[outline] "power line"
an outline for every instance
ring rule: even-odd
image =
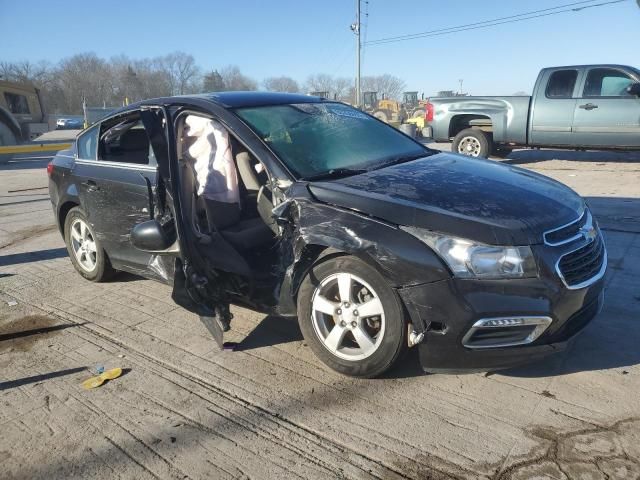
[[[599,3],[593,5],[594,0],[587,0],[529,12],[478,22],[440,29],[417,33],[377,39],[366,42],[367,45],[377,45],[417,39],[484,28],[505,24],[519,22],[569,12],[576,12],[587,9],[625,2],[626,0],[612,0]],[[576,7],[574,8],[565,8],[567,7]],[[579,7],[576,5],[584,5]]]
[[[381,42],[389,40],[411,38],[415,37],[420,38],[418,36],[451,30],[493,22],[515,18],[549,11],[567,7],[589,3],[592,3],[597,0],[584,0],[576,2],[538,10],[531,11],[509,16],[467,24],[458,26],[412,34],[405,34],[394,37],[387,37],[370,41],[372,43]]]

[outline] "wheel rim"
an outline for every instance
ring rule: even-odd
[[[93,234],[89,227],[83,219],[75,219],[70,226],[71,246],[80,267],[87,272],[91,272],[96,268],[97,260],[97,250]]]
[[[367,282],[352,274],[342,272],[328,276],[316,287],[312,299],[312,321],[314,330],[324,347],[339,358],[352,361],[361,360],[370,356],[380,347],[385,331],[385,317],[384,308],[379,296]]]
[[[481,145],[479,141],[474,137],[470,136],[466,136],[461,139],[458,145],[458,153],[474,157],[478,157],[480,153],[481,149]]]

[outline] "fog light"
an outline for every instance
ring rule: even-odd
[[[478,349],[481,348],[496,348],[528,344],[534,341],[548,328],[552,321],[551,317],[539,316],[533,317],[504,317],[481,319],[474,323],[462,340],[463,345],[468,348]]]

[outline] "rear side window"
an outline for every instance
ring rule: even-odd
[[[559,70],[552,73],[547,84],[546,93],[547,98],[572,98],[573,93],[578,74],[577,70]]]
[[[98,155],[98,159],[105,161],[141,165],[149,165],[151,148],[146,131],[140,119],[139,113],[131,116],[117,119],[113,121],[104,121],[101,131]]]
[[[78,138],[77,143],[78,153],[78,157],[82,159],[96,160],[98,133],[99,129],[99,125],[96,125],[84,133]]]
[[[30,110],[28,104],[27,97],[23,95],[16,94],[8,92],[4,92],[4,97],[10,112],[14,114],[29,114]]]
[[[583,97],[618,97],[629,96],[625,89],[634,82],[628,75],[618,70],[605,68],[596,68],[590,70],[587,76],[583,93]]]

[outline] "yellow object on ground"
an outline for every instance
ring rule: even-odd
[[[83,389],[91,389],[96,388],[102,385],[105,381],[110,380],[117,378],[122,375],[122,368],[115,368],[108,370],[99,375],[90,378],[82,382]]]

